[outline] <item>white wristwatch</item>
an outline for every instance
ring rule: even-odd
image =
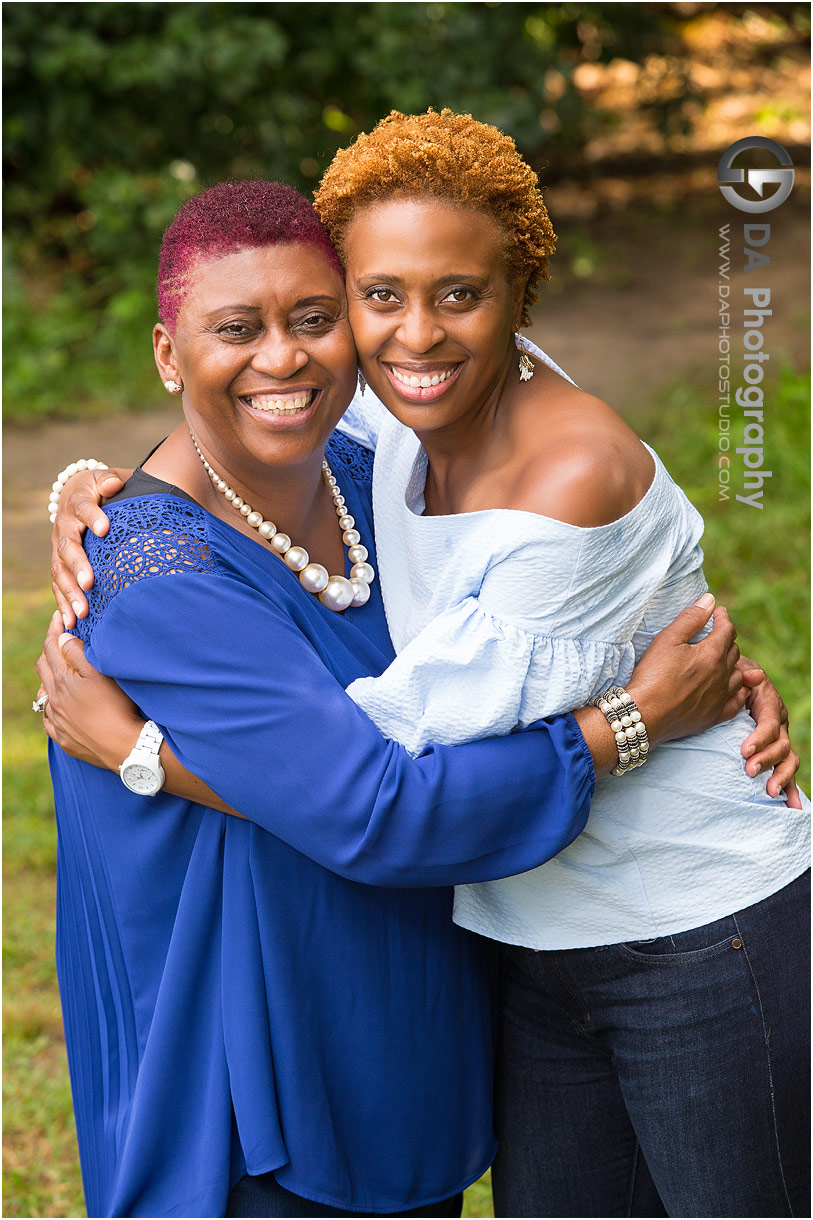
[[[165,773],[159,762],[159,751],[163,736],[154,721],[148,720],[143,727],[134,748],[121,765],[119,769],[120,777],[127,788],[140,796],[155,796],[162,788],[165,781]]]

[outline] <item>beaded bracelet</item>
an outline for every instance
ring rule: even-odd
[[[52,486],[48,507],[50,521],[53,525],[56,518],[60,495],[69,478],[80,471],[89,470],[106,470],[109,466],[92,458],[90,459],[81,459],[68,465],[64,470],[60,472]]]
[[[602,711],[615,735],[619,758],[618,765],[611,770],[613,775],[620,775],[645,763],[649,753],[649,740],[641,714],[631,696],[621,686],[614,686],[589,701]]]

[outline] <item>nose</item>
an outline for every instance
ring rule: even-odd
[[[278,380],[288,379],[307,365],[309,356],[300,337],[282,328],[270,328],[262,334],[251,362],[254,369]]]
[[[409,302],[401,316],[397,332],[397,338],[404,348],[415,354],[424,354],[445,339],[446,333],[436,312],[428,304],[421,302]]]

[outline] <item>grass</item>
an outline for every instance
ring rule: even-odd
[[[5,683],[4,924],[5,930],[4,1215],[9,1216],[82,1216],[84,1212],[53,962],[55,842],[51,793],[45,758],[45,738],[29,707],[38,682],[33,668],[51,611],[49,589],[5,596]],[[802,782],[809,792],[809,709],[808,655],[809,593],[808,424],[809,378],[785,369],[771,390],[771,410],[766,416],[766,447],[774,473],[761,513],[733,500],[717,501],[715,399],[698,380],[677,382],[634,414],[633,426],[657,448],[674,478],[683,486],[706,518],[706,569],[711,589],[732,611],[744,651],[752,653],[775,679],[791,711],[794,744],[803,758]],[[465,1193],[464,1216],[492,1216],[490,1187],[487,1176]]]
[[[4,1062],[4,1158],[3,1213],[8,1216],[83,1216],[84,1208],[54,965],[56,846],[51,788],[45,758],[45,736],[30,707],[39,680],[33,668],[52,609],[50,589],[4,596],[4,864],[3,868]]]

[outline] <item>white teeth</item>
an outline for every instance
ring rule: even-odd
[[[307,408],[312,400],[313,392],[309,391],[305,396],[292,398],[278,398],[267,399],[247,398],[248,403],[255,409],[278,415],[294,414]]]
[[[403,384],[407,385],[412,388],[426,388],[437,385],[445,381],[452,376],[455,370],[450,369],[441,374],[417,376],[410,376],[394,367],[392,367],[392,372],[395,378]]]

